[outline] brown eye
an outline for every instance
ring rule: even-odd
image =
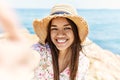
[[[51,31],[55,30],[59,30],[56,28],[51,28]]]
[[[69,27],[65,27],[64,30],[71,30],[71,28]]]

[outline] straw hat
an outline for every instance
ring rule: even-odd
[[[77,26],[79,34],[80,40],[83,42],[85,40],[88,33],[88,26],[85,20],[77,14],[77,12],[72,6],[64,4],[58,4],[54,6],[51,10],[50,16],[49,14],[47,17],[46,17],[42,19],[35,19],[33,22],[34,30],[38,37],[39,37],[40,41],[40,43],[43,43],[44,45],[47,35],[47,27],[49,23],[51,20],[52,19],[58,17],[64,17],[69,19],[73,21]]]

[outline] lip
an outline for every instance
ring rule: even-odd
[[[64,44],[69,40],[67,39],[56,39],[56,42],[59,44]]]

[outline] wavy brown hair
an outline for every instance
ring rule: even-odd
[[[79,58],[80,54],[78,53],[82,50],[81,41],[78,34],[78,30],[76,24],[71,20],[67,18],[66,18],[68,22],[69,22],[72,27],[73,32],[74,36],[74,40],[70,47],[72,52],[71,54],[70,61],[70,67],[69,65],[70,71],[70,80],[75,80],[76,79],[76,75],[78,70]],[[47,37],[45,42],[49,44],[51,51],[53,65],[54,79],[55,80],[60,80],[59,77],[60,74],[59,69],[58,56],[59,58],[59,51],[53,43],[50,36],[51,34],[50,33],[51,23],[52,19],[49,23],[47,31],[48,33],[47,32]]]

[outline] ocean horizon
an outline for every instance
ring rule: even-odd
[[[77,10],[79,15],[83,17],[87,22],[89,26],[89,31],[88,38],[104,49],[108,50],[116,54],[119,54],[120,56],[120,46],[119,48],[120,42],[120,30],[119,32],[120,24],[120,10],[114,9],[116,10],[112,9],[83,9],[81,10],[79,9]],[[24,27],[28,29],[28,31],[32,34],[34,34],[34,31],[32,25],[33,20],[37,18],[37,19],[41,19],[46,16],[49,15],[50,11],[50,9],[16,9],[16,11]]]

